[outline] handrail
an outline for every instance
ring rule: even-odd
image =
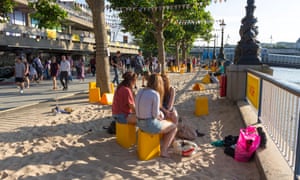
[[[246,70],[248,71],[270,82],[271,82],[276,85],[280,87],[297,96],[300,96],[300,86],[293,83],[288,82],[283,80],[277,79],[273,79],[275,78],[267,74],[257,71],[254,70],[249,68],[249,69]]]

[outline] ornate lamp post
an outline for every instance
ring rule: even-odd
[[[241,39],[236,47],[235,52],[234,62],[235,64],[246,65],[259,65],[261,64],[260,51],[260,43],[256,38],[258,34],[258,27],[254,24],[256,24],[257,20],[254,16],[254,11],[256,7],[255,5],[255,1],[253,0],[247,0],[246,12],[246,16],[242,19],[242,25],[241,25],[239,33],[240,33]]]
[[[214,34],[214,41],[213,54],[213,58],[215,61],[216,57],[216,40],[217,36],[218,35]]]
[[[226,25],[224,21],[225,20],[221,20],[219,26],[220,24],[221,30],[221,44],[220,51],[218,57],[219,62],[221,60],[225,60],[224,55],[224,47],[223,43],[224,37],[224,28]]]

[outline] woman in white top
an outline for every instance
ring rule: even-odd
[[[147,82],[147,86],[139,91],[136,96],[135,100],[136,108],[137,124],[140,129],[146,132],[151,133],[163,133],[163,143],[161,147],[161,157],[169,157],[168,152],[168,148],[171,144],[175,137],[177,130],[176,125],[172,122],[165,120],[163,113],[160,110],[164,90],[162,77],[158,74],[151,74]]]

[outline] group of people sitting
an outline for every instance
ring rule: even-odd
[[[170,85],[170,81],[168,77],[164,74],[160,74],[156,73],[152,74],[147,77],[147,85],[143,88],[141,88],[134,96],[133,90],[136,85],[137,78],[137,74],[130,71],[123,74],[123,80],[118,86],[115,92],[112,107],[112,114],[118,123],[125,123],[136,124],[139,128],[145,132],[154,134],[161,133],[163,137],[161,148],[161,157],[169,157],[168,150],[174,139],[177,131],[178,115],[177,111],[174,107],[175,93],[175,89]]]

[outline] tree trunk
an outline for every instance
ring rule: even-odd
[[[110,71],[109,66],[108,47],[108,43],[106,27],[104,9],[105,11],[105,1],[103,0],[86,0],[86,1],[90,8],[92,12],[93,16],[93,24],[95,37],[96,47],[96,81],[97,87],[100,87],[101,96],[103,95],[102,94],[111,92],[110,87]]]
[[[158,49],[158,59],[161,64],[160,69],[161,67],[161,73],[164,74],[165,74],[165,48],[164,44],[165,40],[163,33],[163,9],[160,9],[158,13],[158,20],[155,24],[156,31],[154,35],[157,41]]]
[[[182,49],[182,59],[186,61],[187,59],[187,52],[186,51],[187,49],[185,41],[182,41],[182,45],[181,43]]]
[[[179,54],[180,47],[180,43],[178,42],[176,42],[176,63],[179,69],[180,65]]]
[[[161,73],[164,74],[165,74],[165,53],[164,40],[163,31],[161,30],[162,31],[155,33],[157,34],[156,36],[158,47],[158,57],[159,61],[161,64]]]

